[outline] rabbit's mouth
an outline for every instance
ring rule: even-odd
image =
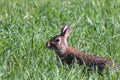
[[[57,49],[56,46],[52,45],[47,47],[48,48],[51,50],[56,50]]]

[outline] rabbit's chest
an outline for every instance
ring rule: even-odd
[[[70,55],[66,55],[68,56],[60,56],[60,58],[63,63],[67,63],[68,65],[72,63],[74,59],[74,56]]]
[[[78,61],[78,58],[74,56],[76,55],[69,54],[58,54],[59,58],[61,59],[62,63],[67,63],[69,65],[77,61],[77,63],[81,63],[82,65],[82,61]]]

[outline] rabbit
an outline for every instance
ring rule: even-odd
[[[56,55],[59,57],[62,62],[67,64],[70,65],[76,58],[77,63],[80,65],[84,64],[89,67],[97,68],[99,71],[104,71],[102,70],[108,66],[109,67],[115,67],[113,68],[117,69],[119,68],[118,64],[107,58],[95,56],[87,53],[81,52],[78,50],[72,47],[68,46],[67,39],[67,38],[70,34],[71,30],[71,27],[65,24],[61,30],[61,34],[57,35],[53,37],[49,40],[46,42],[46,47],[50,49],[55,51]]]

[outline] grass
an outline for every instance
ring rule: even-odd
[[[113,69],[107,70],[109,71],[103,75],[105,76],[100,76],[99,74],[92,71],[91,72],[87,72],[81,67],[83,66],[79,67],[76,63],[70,70],[67,66],[60,65],[60,66],[56,64],[61,64],[56,61],[56,60],[54,52],[47,49],[46,50],[45,44],[47,40],[51,38],[51,36],[53,36],[60,33],[60,31],[61,27],[65,24],[69,24],[72,28],[72,32],[68,40],[69,45],[70,45],[82,51],[95,55],[109,58],[115,61],[119,64],[120,64],[120,28],[120,0],[56,0],[52,1],[48,0],[1,0],[0,3],[0,59],[0,80],[119,80],[120,78],[120,70],[116,73]]]

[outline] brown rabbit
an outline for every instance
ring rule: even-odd
[[[55,53],[58,55],[62,62],[64,62],[68,64],[68,65],[72,63],[74,59],[75,60],[76,58],[77,63],[81,65],[82,64],[84,64],[89,67],[93,67],[96,68],[97,66],[98,70],[102,71],[106,66],[111,67],[115,67],[113,68],[117,69],[119,68],[117,64],[113,62],[109,59],[101,57],[94,56],[83,52],[81,52],[78,50],[72,47],[68,46],[67,42],[67,38],[69,35],[71,31],[71,29],[68,25],[64,25],[61,31],[61,34],[53,37],[49,40],[47,41],[46,46],[47,48],[55,50]]]

